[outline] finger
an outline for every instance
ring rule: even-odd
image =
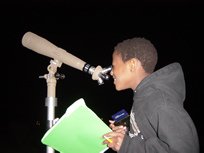
[[[125,126],[123,126],[123,127],[116,130],[116,132],[120,132],[125,131],[126,132],[127,131],[127,127]]]
[[[125,130],[126,130],[126,126],[116,126],[111,129],[115,132],[119,132]]]
[[[110,137],[123,137],[124,135],[124,134],[116,132],[110,132],[106,134],[103,136]]]
[[[114,124],[115,121],[113,120],[109,120],[109,123]]]
[[[114,128],[116,126],[114,124],[110,124],[109,126],[110,128]]]
[[[108,126],[111,128],[115,127],[114,122],[116,121],[109,120],[110,123],[112,123]]]
[[[116,132],[125,134],[127,130],[124,129],[113,131]]]
[[[104,145],[110,143],[108,140],[105,140],[101,143]]]
[[[103,146],[105,144],[111,143],[115,143],[111,140],[113,138],[109,138],[107,137],[103,136],[100,138],[105,139],[107,139],[102,142]],[[116,138],[115,140],[117,140]]]

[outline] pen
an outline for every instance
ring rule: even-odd
[[[111,143],[112,143],[114,142],[105,136],[103,137]]]

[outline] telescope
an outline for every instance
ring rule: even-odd
[[[101,85],[105,82],[102,80],[108,80],[109,78],[110,77],[106,74],[111,71],[112,67],[113,66],[110,66],[106,68],[102,68],[100,65],[95,68],[95,67],[87,63],[75,56],[69,53],[65,50],[56,46],[47,40],[31,32],[26,32],[28,33],[25,33],[22,39],[22,45],[27,48],[36,52],[42,55],[47,56],[51,58],[55,59],[67,65],[92,75],[92,79],[95,80],[97,80],[99,85]]]

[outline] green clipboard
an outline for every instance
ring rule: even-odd
[[[87,107],[84,101],[85,100],[81,98],[68,107],[64,115],[60,118],[58,122],[46,132],[41,141],[44,144],[49,146],[58,151],[62,153],[100,153],[104,152],[108,149],[107,145],[102,145],[103,140],[105,139],[101,139],[101,136],[107,133],[112,131],[92,110]]]

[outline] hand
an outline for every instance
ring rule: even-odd
[[[121,126],[123,125],[117,126],[115,126],[114,123],[116,121],[110,120],[109,119],[110,124],[109,127],[115,132],[119,132],[117,133],[122,132],[120,133],[125,134],[127,130],[126,126]]]
[[[109,139],[113,142],[111,143],[107,140],[103,141],[102,145],[103,143],[103,145],[107,144],[108,147],[113,149],[115,151],[119,151],[120,148],[123,141],[124,135],[123,133],[119,132],[111,132],[104,135],[104,136],[109,137],[111,137]],[[103,136],[101,137],[104,138]]]

